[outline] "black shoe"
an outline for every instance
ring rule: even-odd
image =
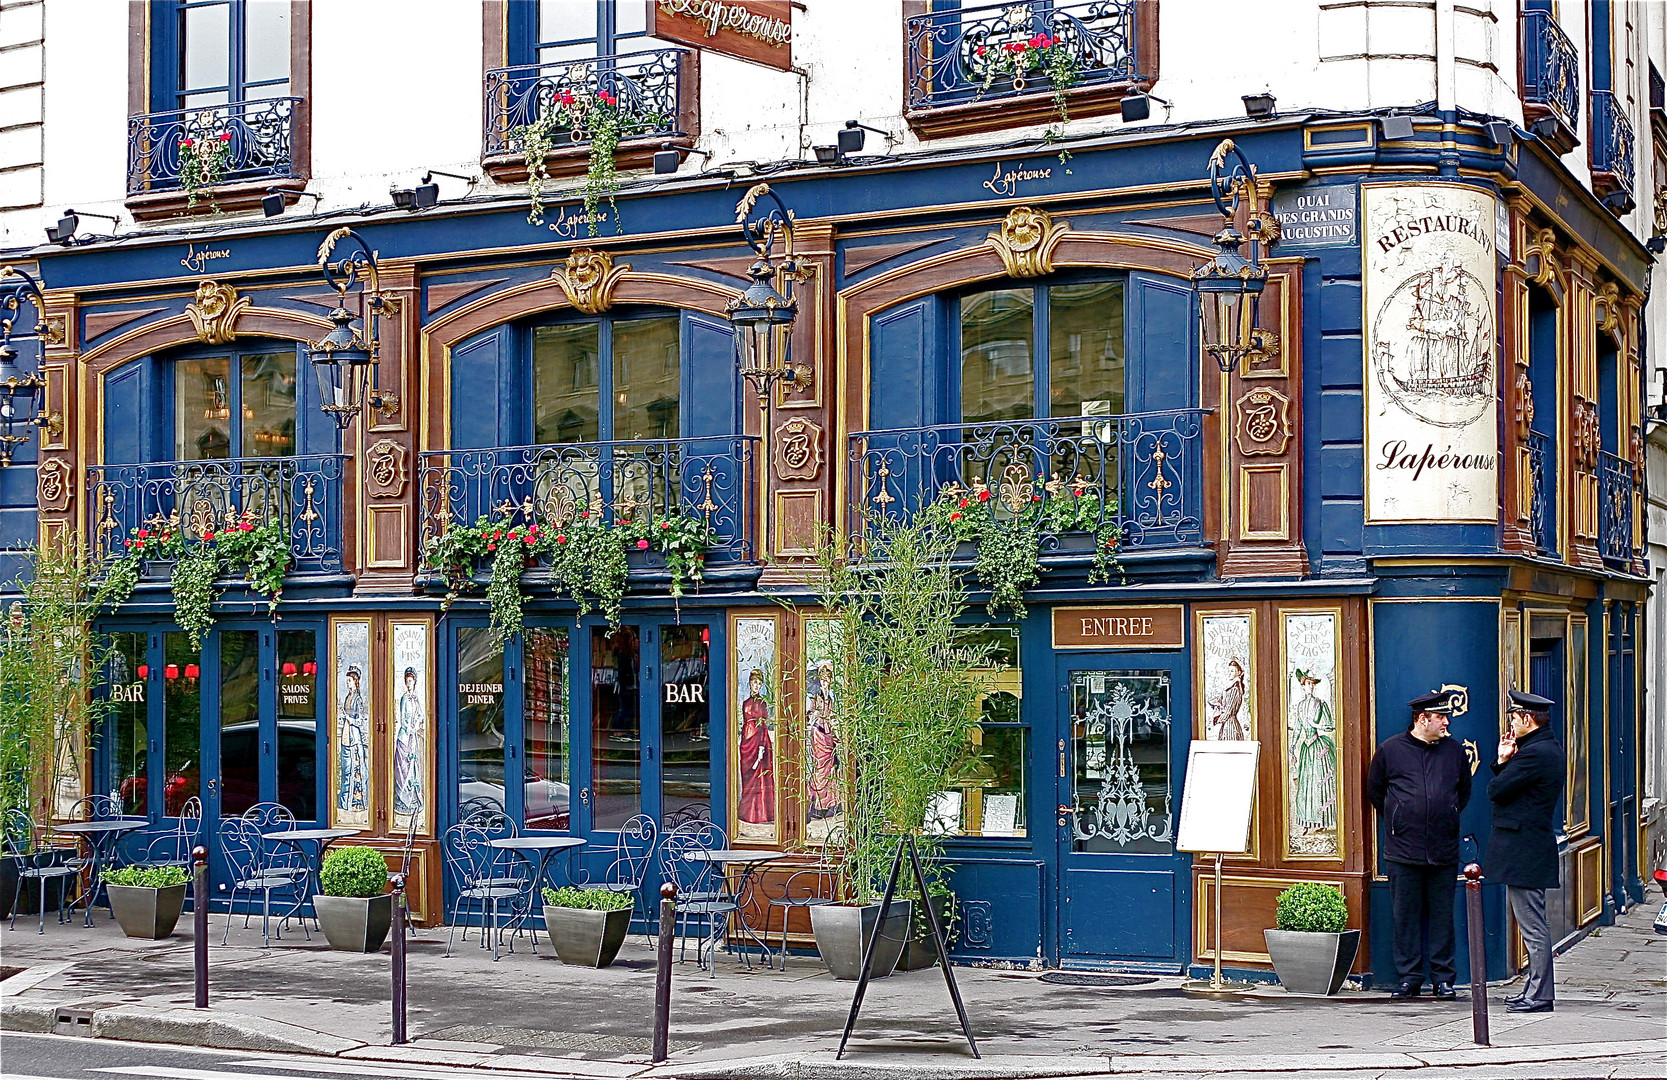
[[[1518,1000],[1507,1003],[1507,1011],[1514,1013],[1531,1013],[1550,1012],[1554,1011],[1554,1001],[1534,1001]]]
[[[1453,984],[1449,982],[1437,982],[1434,986],[1433,997],[1438,1000],[1452,1000],[1456,999],[1456,992]]]
[[[1521,994],[1509,995],[1504,999],[1504,1003],[1508,1006],[1513,1006],[1525,1003],[1527,999]]]
[[[1421,992],[1422,985],[1421,980],[1409,979],[1403,979],[1390,994],[1390,1000],[1406,1000],[1418,997]]]

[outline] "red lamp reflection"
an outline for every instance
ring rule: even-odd
[[[179,665],[175,664],[167,664],[164,670],[165,679],[170,681],[177,680],[180,675]]]
[[[317,672],[317,664],[314,662],[307,662],[302,665],[302,670],[305,675],[309,677],[315,676]]]
[[[282,675],[287,678],[295,676],[298,672],[298,666],[293,662],[287,662],[282,665]]]
[[[137,676],[141,679],[147,678],[149,669],[147,664],[141,664],[137,666]]]
[[[184,671],[185,678],[194,680],[199,678],[200,672],[199,666],[195,664],[186,664]]]

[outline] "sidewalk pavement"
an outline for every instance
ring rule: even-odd
[[[1651,932],[1654,904],[1644,904],[1584,940],[1557,961],[1557,1010],[1550,1014],[1509,1015],[1501,1000],[1519,984],[1490,988],[1492,1047],[1472,1045],[1470,1001],[1392,1003],[1380,992],[1347,991],[1331,999],[1294,996],[1275,986],[1227,999],[1189,996],[1172,976],[1132,985],[1065,985],[1041,981],[1042,972],[955,968],[983,1059],[975,1061],[965,1047],[939,968],[899,974],[871,984],[845,1060],[833,1058],[855,985],[833,981],[815,955],[792,957],[786,970],[745,970],[737,959],[721,954],[715,978],[687,963],[674,966],[670,1061],[649,1065],[655,955],[639,937],[630,940],[613,966],[601,971],[562,965],[545,942],[534,956],[525,935],[496,963],[474,933],[445,958],[445,929],[422,931],[409,942],[409,1045],[391,1047],[390,955],[332,953],[316,931],[308,942],[296,926],[262,950],[258,917],[247,930],[235,919],[230,946],[219,945],[226,917],[211,919],[211,1008],[194,1010],[190,915],[171,939],[152,943],[125,938],[102,910],[91,929],[49,921],[42,936],[31,919],[0,935],[0,1028],[387,1061],[439,1063],[593,1077],[743,1078],[772,1077],[910,1080],[915,1077],[1215,1076],[1396,1077],[1658,1077],[1667,1075],[1667,941]]]

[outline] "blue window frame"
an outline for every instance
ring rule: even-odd
[[[288,96],[291,92],[291,58],[293,7],[291,0],[151,0],[151,66],[150,109],[154,112],[201,108]]]
[[[507,58],[509,65],[542,64],[620,54],[662,47],[662,43],[647,36],[646,5],[640,0],[511,0],[508,13]]]

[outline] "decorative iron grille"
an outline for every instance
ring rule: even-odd
[[[294,176],[293,148],[295,111],[302,98],[285,97],[130,116],[128,140],[128,195],[178,188],[182,182],[181,143],[188,138],[204,144],[229,134],[226,170],[219,182],[233,182],[263,178],[289,178]]]
[[[1531,485],[1530,514],[1530,528],[1540,555],[1552,555],[1556,553],[1556,524],[1552,508],[1552,494],[1556,487],[1554,455],[1550,436],[1537,431],[1529,431],[1526,443],[1528,457],[1529,481]]]
[[[1002,45],[1030,40],[1035,34],[1046,33],[1074,56],[1078,86],[1137,79],[1143,74],[1137,47],[1135,0],[1095,0],[1073,3],[1056,3],[1051,0],[1025,0],[1021,2],[943,10],[910,17],[907,22],[908,110],[919,110],[981,98],[995,100],[1053,88],[1044,68],[1027,73],[1019,80],[991,77]]]
[[[284,457],[256,457],[93,467],[87,474],[95,551],[106,560],[121,554],[135,529],[172,525],[189,541],[200,541],[206,531],[220,531],[248,513],[258,526],[281,521],[289,534],[295,574],[316,574],[342,571],[341,508],[345,454]],[[150,577],[167,575],[160,567],[149,568]]]
[[[1125,550],[1202,544],[1202,455],[1203,409],[1097,417],[1061,418],[950,425],[856,433],[850,440],[852,530],[871,534],[879,518],[901,521],[930,504],[946,487],[971,488],[980,483],[992,489],[999,513],[1039,504],[1046,522],[1048,501],[1066,492],[1086,491],[1099,497],[1099,520],[1081,523],[1088,534],[1107,523],[1117,524]],[[1075,548],[1065,533],[1043,531],[1043,554]]]
[[[600,512],[609,523],[624,517],[685,515],[704,522],[710,531],[709,559],[751,562],[753,549],[751,530],[755,436],[722,436],[704,438],[563,444],[429,452],[422,455],[423,539],[425,544],[453,524],[472,524],[481,517],[512,516],[528,523],[556,524],[574,521],[581,512]]]
[[[1532,10],[1523,13],[1523,45],[1522,68],[1523,97],[1525,102],[1547,106],[1571,129],[1575,129],[1579,108],[1579,59],[1574,47],[1548,11]]]
[[[1594,171],[1608,172],[1614,175],[1621,188],[1630,194],[1634,189],[1634,157],[1635,137],[1632,124],[1612,91],[1593,91],[1592,96],[1592,167]]]
[[[1630,567],[1633,555],[1633,520],[1635,484],[1632,463],[1616,455],[1601,451],[1598,464],[1599,496],[1598,547],[1605,562],[1618,568]]]
[[[522,151],[522,130],[561,109],[565,96],[588,105],[604,93],[614,98],[625,121],[619,139],[680,136],[679,110],[688,50],[664,49],[639,53],[494,69],[486,73],[483,153],[488,156]],[[558,133],[555,146],[580,145],[589,141],[579,132]]]

